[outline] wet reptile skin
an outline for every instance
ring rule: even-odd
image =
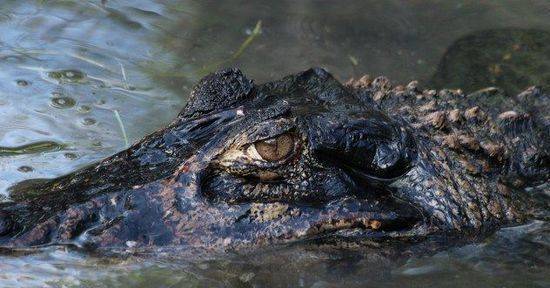
[[[146,251],[152,249],[178,249],[195,248],[215,251],[240,250],[302,240],[321,242],[395,242],[420,241],[434,235],[473,235],[521,222],[530,217],[533,206],[528,188],[547,183],[549,169],[548,120],[549,96],[535,86],[515,97],[503,97],[498,89],[486,89],[466,96],[459,90],[421,90],[416,82],[394,88],[384,76],[371,80],[368,76],[342,84],[323,69],[311,69],[270,83],[256,85],[237,69],[226,69],[207,76],[197,84],[187,105],[172,124],[146,137],[130,148],[93,165],[57,179],[26,181],[11,188],[12,202],[0,204],[0,246],[8,249],[63,244],[112,251]],[[259,149],[281,149],[266,160]]]

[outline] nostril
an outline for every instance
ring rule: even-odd
[[[13,223],[9,216],[9,214],[7,214],[7,212],[0,211],[0,236],[2,236],[6,235],[11,232],[13,225]]]
[[[317,117],[309,119],[308,126],[308,136],[309,148],[317,160],[346,170],[356,175],[364,176],[361,178],[392,180],[408,172],[414,164],[416,157],[416,142],[411,132],[398,121],[394,121],[380,111],[373,110],[357,115],[352,115],[347,118],[329,118]]]
[[[376,135],[369,135],[363,131],[359,131],[355,134],[349,133],[344,136],[344,141],[339,142],[335,145],[318,145],[315,150],[315,155],[318,159],[344,169],[350,172],[354,175],[370,179],[381,179],[391,180],[406,174],[414,164],[416,145],[410,134],[405,131],[397,130],[400,132],[394,132],[392,137],[376,137]],[[359,134],[364,137],[354,137]]]
[[[374,166],[380,169],[387,169],[391,167],[395,167],[397,163],[400,159],[402,154],[401,151],[395,151],[399,149],[398,147],[391,147],[388,145],[383,145],[377,148],[374,156],[372,162]]]
[[[369,160],[362,165],[353,165],[353,158],[347,161],[350,164],[352,164],[350,168],[356,169],[356,172],[361,172],[362,174],[372,176],[383,179],[392,179],[400,176],[406,173],[409,169],[411,165],[411,159],[410,154],[407,148],[403,147],[397,143],[379,143],[374,150],[374,154],[371,154],[367,151],[364,152],[364,160]]]

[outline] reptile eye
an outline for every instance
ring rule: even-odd
[[[285,133],[273,138],[256,142],[254,143],[254,147],[261,158],[266,161],[272,162],[276,162],[285,159],[293,150],[295,146],[294,143],[294,138],[290,133]]]

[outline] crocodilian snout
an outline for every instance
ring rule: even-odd
[[[416,145],[410,131],[395,121],[378,111],[372,111],[368,113],[341,119],[318,117],[312,119],[311,128],[317,131],[310,136],[310,144],[315,154],[320,160],[329,162],[347,171],[357,177],[372,181],[390,181],[406,173],[413,166],[416,155]]]

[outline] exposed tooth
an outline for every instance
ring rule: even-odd
[[[381,222],[377,220],[370,220],[369,223],[368,227],[370,227],[374,230],[376,230],[380,228],[381,226]]]

